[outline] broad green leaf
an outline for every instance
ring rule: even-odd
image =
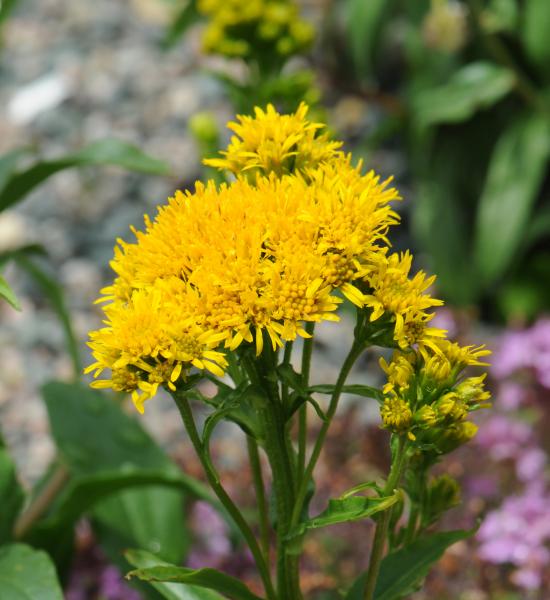
[[[0,547],[0,596],[6,600],[63,600],[63,595],[53,563],[45,552],[36,550],[24,544],[11,544]]]
[[[457,71],[446,84],[433,88],[420,90],[412,100],[413,115],[417,125],[420,129],[444,123],[457,123],[469,119],[478,110],[490,107],[509,93],[515,85],[514,73],[507,69],[488,62],[471,63]]]
[[[288,535],[289,539],[303,534],[310,529],[315,529],[331,525],[364,519],[382,511],[386,510],[395,504],[401,498],[402,493],[398,491],[391,496],[376,498],[360,496],[349,496],[330,500],[327,509],[315,517],[303,522],[294,530]]]
[[[132,467],[126,470],[120,470],[100,472],[89,476],[81,476],[71,479],[50,512],[50,515],[38,524],[35,532],[52,532],[64,527],[71,526],[84,514],[92,509],[100,502],[106,498],[123,490],[148,485],[167,487],[187,492],[216,506],[217,504],[208,491],[200,482],[182,473],[167,473],[162,470],[145,470]]]
[[[76,476],[87,476],[106,471],[119,470],[122,474],[130,468],[146,470],[161,470],[168,474],[178,475],[179,470],[156,444],[135,419],[125,414],[117,402],[81,384],[66,384],[55,382],[46,385],[43,390],[53,436],[59,451]],[[157,551],[161,556],[174,561],[181,561],[187,542],[187,538],[183,514],[183,496],[180,492],[156,486],[150,486],[139,489],[124,491],[101,502],[93,512],[103,530],[109,529],[114,546],[113,555],[129,544],[140,544],[148,549]]]
[[[178,469],[144,429],[136,419],[123,412],[120,404],[108,396],[79,383],[50,382],[43,387],[43,394],[48,412],[52,434],[58,449],[73,472],[78,475],[88,475],[107,470],[111,471],[117,469],[123,472],[127,468],[162,469],[169,473],[179,473]]]
[[[184,0],[183,6],[175,16],[167,31],[163,44],[167,48],[172,47],[181,37],[187,30],[191,26],[199,20],[200,16],[197,9],[197,4],[196,0]]]
[[[372,72],[375,53],[387,13],[392,9],[393,0],[346,0],[345,8],[346,16],[346,24],[351,54],[358,76],[363,78]]]
[[[5,279],[0,275],[0,297],[7,301],[13,308],[17,310],[21,310],[19,302],[15,294]]]
[[[91,165],[111,165],[120,167],[128,170],[157,175],[168,175],[170,170],[167,164],[149,156],[133,145],[115,139],[108,139],[93,143],[76,153],[64,156],[54,160],[39,162],[27,169],[19,172],[12,176],[0,192],[0,211],[20,201],[33,189],[49,177],[60,171],[68,168]]]
[[[359,384],[352,384],[343,386],[342,392],[354,395],[371,398],[379,401],[383,401],[383,395],[381,390],[370,386]],[[320,384],[320,385],[309,386],[309,391],[324,394],[333,394],[335,386],[332,384]]]
[[[396,600],[406,597],[413,592],[420,581],[426,577],[432,565],[439,560],[447,548],[459,541],[470,537],[475,533],[475,529],[470,531],[460,530],[430,534],[420,537],[409,545],[387,555],[382,561],[374,595],[374,600]],[[344,600],[363,600],[367,573],[363,573],[355,582]]]
[[[161,595],[169,600],[222,600],[222,596],[213,590],[188,584],[158,582],[151,584]],[[160,560],[153,554],[139,550],[129,550],[124,553],[127,561],[133,566],[141,569],[158,566],[163,566],[170,567],[170,564]]]
[[[499,278],[505,271],[518,250],[526,234],[531,213],[545,175],[550,153],[550,120],[533,112],[516,120],[500,136],[492,156],[487,175],[485,186],[480,199],[476,221],[475,242],[475,262],[487,286]]]
[[[59,283],[34,261],[29,258],[29,254],[36,254],[36,246],[30,246],[29,249],[22,249],[13,253],[12,258],[20,268],[24,269],[28,274],[41,289],[44,295],[49,301],[61,324],[64,332],[66,346],[73,364],[73,369],[76,376],[80,376],[82,369],[79,352],[78,344],[73,329],[70,316],[67,308],[65,302],[63,290]]]
[[[160,565],[136,569],[127,574],[127,578],[136,577],[144,581],[188,584],[216,591],[233,600],[262,600],[252,593],[246,585],[236,578],[211,568],[193,569],[171,565],[161,564]],[[126,554],[130,563],[132,557],[130,552]]]
[[[522,10],[523,22],[522,36],[524,48],[526,53],[531,60],[533,64],[537,66],[546,77],[550,76],[550,46],[548,42],[548,31],[550,31],[550,7],[547,0],[528,0],[524,5]]]
[[[0,444],[0,545],[5,543],[11,539],[14,522],[19,513],[24,501],[24,493],[18,481],[15,466],[6,448]]]

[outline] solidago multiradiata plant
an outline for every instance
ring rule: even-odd
[[[309,530],[336,523],[371,518],[377,523],[370,558],[365,557],[366,570],[345,597],[351,598],[396,598],[411,593],[427,573],[425,559],[415,572],[403,563],[406,583],[383,596],[384,581],[396,579],[395,558],[415,556],[415,542],[430,540],[429,527],[458,500],[458,484],[448,476],[430,477],[429,469],[444,455],[474,437],[477,429],[469,414],[488,405],[483,375],[465,376],[466,367],[484,365],[485,347],[461,346],[446,339],[446,332],[432,326],[433,308],[443,303],[427,292],[435,279],[413,269],[411,253],[391,251],[390,232],[400,221],[393,204],[401,198],[396,190],[372,171],[365,172],[318,124],[307,120],[307,106],[302,104],[294,114],[281,115],[271,105],[228,125],[235,133],[226,151],[204,162],[229,174],[230,184],[197,183],[194,192],[176,192],[152,219],[146,216],[144,232],[134,229],[135,243],[119,241],[111,265],[117,277],[101,293],[106,326],[89,334],[95,362],[86,369],[94,374],[93,387],[129,393],[139,413],[161,388],[172,395],[210,485],[251,550],[268,600],[301,598],[299,565],[302,543]],[[364,395],[379,403],[382,425],[390,434],[391,468],[385,482],[362,482],[330,502],[325,512],[311,518],[308,507],[314,488],[313,473],[343,391]],[[246,436],[259,516],[252,524],[225,491],[210,455],[209,442],[213,429],[222,418],[238,423]],[[312,387],[309,378],[316,324],[331,320],[335,329],[345,304],[355,312],[355,330],[337,380]],[[212,570],[158,567],[133,572],[150,581],[168,580],[208,587],[230,598],[258,598],[242,582]],[[355,361],[373,346],[394,351],[380,360],[383,389],[345,385]],[[213,408],[200,431],[189,401],[198,399]],[[216,383],[218,394],[204,398],[195,385],[203,377]],[[265,451],[271,472],[271,494],[267,492],[258,449]],[[315,407],[314,441],[308,444],[308,404]],[[318,394],[329,395],[325,405]]]

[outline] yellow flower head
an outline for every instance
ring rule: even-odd
[[[386,397],[380,411],[384,427],[394,432],[401,433],[408,430],[412,421],[412,413],[408,404],[403,399],[395,397]]]
[[[414,344],[431,345],[433,338],[444,337],[445,331],[427,326],[433,315],[427,311],[433,307],[443,305],[442,301],[431,297],[426,291],[434,282],[435,276],[427,277],[423,271],[417,272],[413,277],[409,277],[412,264],[412,256],[408,251],[401,254],[395,253],[388,256],[381,253],[376,255],[373,268],[367,273],[364,279],[373,292],[365,296],[365,304],[372,309],[370,320],[375,321],[385,314],[390,314],[395,322],[394,338],[400,348],[408,348]]]
[[[198,0],[198,11],[208,18],[208,24],[203,35],[203,47],[206,52],[220,54],[230,57],[256,58],[261,60],[265,57],[272,59],[274,55],[280,57],[287,57],[305,50],[312,42],[314,34],[312,26],[300,18],[297,5],[289,0]]]
[[[112,387],[115,391],[130,392],[138,411],[143,412],[143,402],[156,394],[159,387],[164,385],[174,391],[176,381],[185,378],[190,368],[206,369],[221,376],[227,363],[222,353],[212,350],[219,344],[221,337],[215,333],[199,327],[185,309],[185,293],[181,281],[174,280],[163,285],[133,292],[128,302],[116,301],[106,307],[106,327],[91,333],[89,345],[96,361],[85,370],[97,377],[106,369],[111,370],[111,378],[92,382],[92,386],[98,388]]]
[[[238,176],[245,175],[254,183],[258,174],[267,175],[274,172],[279,178],[286,174],[299,173],[343,157],[343,153],[339,150],[343,143],[330,140],[328,134],[319,132],[325,125],[307,120],[308,106],[303,102],[294,114],[279,114],[271,103],[266,109],[256,108],[254,117],[238,115],[238,122],[230,122],[227,126],[235,132],[226,151],[221,152],[223,158],[205,159],[203,164],[223,170],[227,170]]]

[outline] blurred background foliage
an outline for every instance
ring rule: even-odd
[[[405,220],[396,248],[413,247],[418,266],[438,274],[437,293],[467,321],[451,321],[456,330],[497,331],[504,326],[530,324],[550,308],[550,41],[550,5],[547,0],[307,0],[296,4],[287,0],[132,0],[121,11],[132,15],[133,35],[148,27],[140,42],[150,62],[170,64],[157,106],[139,107],[136,121],[147,123],[139,135],[98,135],[89,140],[74,123],[92,111],[92,100],[66,110],[71,130],[27,123],[21,145],[7,134],[0,142],[0,218],[52,196],[57,192],[48,180],[60,172],[80,169],[76,201],[92,212],[99,202],[100,181],[116,188],[110,167],[139,174],[122,187],[124,196],[94,222],[85,214],[74,235],[86,238],[73,246],[93,261],[106,260],[116,235],[126,235],[127,225],[178,187],[191,187],[194,178],[223,176],[200,164],[200,158],[214,155],[227,139],[223,121],[272,101],[281,110],[293,111],[303,99],[310,105],[313,118],[327,120],[335,137],[385,176],[393,173],[406,201],[400,208]],[[37,549],[46,549],[66,590],[75,574],[71,556],[84,556],[88,564],[111,562],[124,571],[130,567],[120,552],[128,546],[141,547],[169,561],[194,560],[188,546],[200,536],[193,528],[195,502],[217,527],[215,537],[235,561],[223,567],[250,578],[250,565],[211,499],[180,452],[174,461],[141,426],[125,413],[123,400],[88,390],[80,380],[85,326],[75,326],[74,300],[60,281],[61,255],[53,241],[21,238],[20,242],[0,244],[0,295],[15,308],[48,305],[59,320],[69,365],[62,373],[70,383],[50,382],[41,390],[55,449],[47,472],[19,486],[16,463],[0,439],[0,500],[7,508],[0,518],[0,572],[12,576],[14,563],[24,561],[53,589],[51,599],[62,598],[51,561]],[[176,100],[182,99],[181,86],[201,86],[181,120],[170,120],[162,134],[188,135],[194,142],[173,158],[169,143],[144,150],[148,132],[158,124],[149,113],[164,110],[161,100],[180,84]],[[335,482],[321,482],[321,491],[334,496],[331,485],[352,485],[358,444],[380,466],[385,460],[363,429],[355,431],[350,447],[333,447],[327,462],[339,460],[347,467]],[[0,34],[9,50],[17,46],[18,20],[37,10],[37,0],[0,0]],[[321,537],[308,556],[308,567],[323,566],[328,580],[310,584],[319,599],[341,583],[330,551],[338,541]],[[496,374],[520,380],[530,398],[548,399],[543,366],[519,362]],[[109,22],[110,12],[102,25],[108,33],[81,39],[73,31],[68,43],[99,46],[106,41],[115,48],[123,23]],[[147,90],[151,69],[140,82],[139,51],[120,68]],[[493,575],[488,598],[524,598]],[[533,432],[538,416],[549,413],[535,401],[522,416]],[[0,82],[9,81],[10,67],[0,47]],[[52,14],[69,12],[68,0],[49,0]],[[353,410],[341,417],[340,435],[355,424]],[[172,590],[142,591],[149,598],[175,598]],[[320,341],[317,349],[330,365],[335,359]],[[444,585],[433,597],[456,598]],[[2,416],[2,429],[9,442],[14,433]],[[537,371],[536,383],[524,377],[524,368]],[[11,307],[3,306],[2,319],[15,318]],[[81,31],[92,31],[86,10]],[[535,327],[541,349],[547,336]],[[367,434],[374,440],[380,433],[373,425]],[[90,529],[79,531],[83,514]],[[40,383],[60,376],[52,370]],[[137,93],[126,80],[119,85]],[[484,441],[489,455],[496,446]],[[111,598],[131,598],[127,591]],[[100,559],[89,549],[100,547]]]

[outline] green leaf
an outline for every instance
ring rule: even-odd
[[[0,504],[1,508],[0,513],[0,545],[5,543],[11,539],[14,522],[18,515],[23,504],[25,495],[18,481],[14,464],[6,448],[0,445]]]
[[[169,600],[222,600],[222,596],[216,592],[212,590],[192,585],[177,583],[156,582],[151,584],[161,595]],[[170,567],[170,564],[159,560],[154,554],[139,550],[129,550],[125,552],[126,559],[131,565],[140,569],[158,566],[165,566]]]
[[[0,27],[4,23],[17,4],[19,0],[3,0],[0,4]]]
[[[71,358],[75,375],[79,377],[82,372],[82,366],[79,353],[79,347],[73,330],[70,316],[65,303],[64,294],[62,288],[55,279],[33,261],[29,259],[29,255],[37,253],[36,246],[31,246],[26,249],[24,248],[17,251],[13,252],[11,256],[18,266],[27,272],[30,277],[38,284],[57,316],[62,326],[64,332],[67,350]]]
[[[374,56],[387,13],[392,8],[393,2],[389,0],[346,0],[345,9],[347,30],[352,59],[358,76],[362,78],[371,73],[373,69]]]
[[[152,485],[172,488],[187,492],[201,499],[216,505],[216,501],[211,496],[208,490],[198,481],[182,473],[169,474],[161,470],[145,470],[131,467],[126,470],[120,470],[100,472],[89,476],[80,476],[72,479],[67,485],[47,518],[40,522],[36,528],[36,532],[52,532],[61,528],[71,526],[84,514],[88,512],[104,499],[120,491],[139,486]]]
[[[139,568],[128,573],[127,578],[136,577],[144,581],[189,584],[216,591],[233,600],[262,600],[252,593],[246,585],[236,578],[211,568],[193,569],[164,564],[149,567]],[[141,553],[130,551],[125,554],[130,563],[138,562]]]
[[[167,30],[163,44],[164,48],[170,48],[176,43],[187,30],[190,27],[199,20],[200,15],[197,9],[197,4],[196,0],[186,0]]]
[[[484,188],[479,203],[476,223],[474,256],[476,263],[486,285],[490,285],[504,273],[520,247],[527,231],[531,213],[545,175],[550,151],[550,121],[535,113],[531,113],[518,119],[500,136],[491,159]]]
[[[430,89],[424,89],[418,92],[413,99],[412,105],[414,118],[420,129],[443,123],[458,123],[469,119],[478,110],[490,107],[509,93],[515,85],[514,73],[507,69],[488,62],[471,63],[457,71],[446,84]]]
[[[20,311],[21,309],[19,302],[15,294],[5,279],[0,275],[0,297],[4,299],[16,310]]]
[[[287,385],[292,389],[296,391],[305,395],[307,394],[307,390],[304,386],[303,381],[301,374],[297,373],[290,364],[282,364],[277,367],[277,374],[281,381]]]
[[[7,600],[63,600],[63,594],[52,562],[45,552],[35,550],[25,544],[12,544],[0,547],[0,585],[1,597]]]
[[[29,151],[25,148],[19,148],[0,156],[0,190],[2,190],[12,174],[14,172],[21,157]]]
[[[550,75],[550,46],[548,43],[548,31],[550,31],[550,9],[547,0],[528,0],[525,4],[522,13],[524,20],[522,34],[523,43],[526,53],[534,65],[538,67],[545,76]]]
[[[120,167],[128,170],[157,175],[168,175],[170,170],[168,165],[143,153],[140,149],[130,144],[115,139],[106,139],[91,144],[78,152],[61,157],[55,160],[39,162],[27,169],[12,176],[0,192],[0,212],[20,201],[33,189],[49,177],[60,171],[68,168],[91,165],[111,165]]]
[[[351,385],[346,385],[342,388],[342,392],[363,397],[371,398],[381,402],[383,401],[383,395],[381,390],[370,386],[359,384],[349,384]],[[335,385],[331,384],[320,384],[320,385],[309,386],[309,391],[324,394],[332,394],[334,391]]]
[[[309,529],[315,529],[341,523],[359,520],[369,517],[381,511],[386,510],[395,504],[402,496],[402,492],[398,491],[392,495],[385,497],[380,497],[348,496],[330,500],[327,509],[315,517],[303,522],[294,530],[288,536],[289,539],[302,535]]]
[[[44,385],[43,392],[50,420],[52,434],[60,453],[76,476],[88,476],[102,472],[119,470],[122,475],[130,469],[163,471],[168,475],[178,475],[180,471],[156,444],[135,419],[125,414],[117,402],[81,384],[66,384],[55,382]],[[180,492],[153,486],[125,491],[105,500],[95,509],[94,513],[101,526],[113,534],[110,538],[113,542],[112,556],[132,542],[157,551],[161,556],[178,562],[182,559],[186,544],[186,530],[182,511],[184,498]]]
[[[235,423],[248,435],[252,436],[259,441],[263,439],[262,425],[258,415],[257,406],[260,395],[254,387],[245,382],[235,388],[228,386],[220,386],[220,382],[215,382],[218,386],[218,393],[215,397],[211,398],[202,397],[201,399],[215,408],[217,412],[209,417],[209,422],[204,426],[208,428],[204,433],[211,434],[208,430],[219,421],[218,411],[223,411],[223,418]]]
[[[476,529],[466,531],[460,530],[430,534],[420,537],[410,544],[386,556],[382,561],[374,595],[374,600],[397,600],[405,597],[413,592],[420,581],[426,577],[432,565],[438,561],[448,547],[461,540],[466,539],[474,534]],[[363,573],[355,582],[344,600],[363,600],[367,573]]]

